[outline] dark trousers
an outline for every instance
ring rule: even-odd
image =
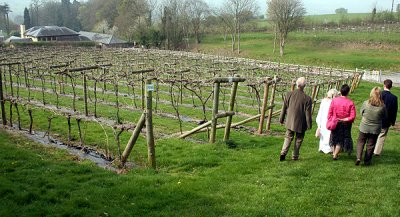
[[[285,155],[286,156],[293,140],[296,135],[295,144],[295,145],[292,157],[293,159],[297,159],[299,157],[299,153],[302,142],[303,142],[305,133],[304,132],[302,133],[295,132],[288,129],[287,128],[284,143],[281,151],[281,155]]]
[[[364,159],[364,163],[367,165],[371,164],[371,161],[373,153],[378,136],[378,134],[374,134],[368,133],[359,132],[359,135],[357,145],[357,159],[362,159],[363,149],[364,151],[364,147],[366,144],[366,150]]]

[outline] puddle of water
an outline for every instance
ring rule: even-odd
[[[104,155],[91,148],[87,147],[70,146],[50,136],[45,136],[45,133],[36,131],[32,134],[24,130],[20,131],[16,129],[7,127],[8,128],[0,127],[12,133],[16,133],[21,134],[33,141],[34,141],[48,147],[54,147],[60,149],[67,150],[71,154],[77,156],[81,159],[86,159],[91,161],[95,163],[99,167],[115,172],[119,172],[119,169],[114,167],[112,164],[112,159],[108,160]]]

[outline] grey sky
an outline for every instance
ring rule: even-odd
[[[307,11],[307,14],[311,15],[318,14],[333,14],[336,9],[342,7],[348,9],[349,13],[356,13],[371,12],[374,5],[376,4],[378,11],[386,10],[390,10],[391,6],[392,0],[303,0],[303,2]],[[0,0],[0,5],[4,2],[8,3],[11,9],[14,13],[11,14],[12,18],[16,15],[23,15],[23,10],[25,6],[29,6],[31,0]],[[255,0],[259,6],[260,9],[259,14],[265,14],[266,8],[266,0]],[[221,4],[227,0],[204,0],[211,6],[218,6],[223,5]],[[400,4],[400,0],[395,0],[395,5]]]
[[[392,0],[303,0],[304,5],[307,11],[307,14],[311,15],[318,14],[334,14],[335,9],[343,7],[347,9],[349,13],[362,13],[371,12],[374,6],[376,5],[378,11],[387,10],[391,10]],[[266,10],[266,0],[256,0],[256,1],[260,8],[260,13],[264,14]],[[214,5],[218,6],[223,4],[227,0],[205,0],[210,6]],[[395,0],[395,5],[400,4],[400,0]],[[396,11],[396,5],[394,9]]]

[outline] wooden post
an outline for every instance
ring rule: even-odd
[[[265,117],[266,110],[268,102],[268,97],[270,84],[269,82],[270,78],[268,77],[266,77],[264,83],[264,90],[263,103],[262,107],[261,114],[259,121],[259,123],[258,134],[262,134],[263,128]]]
[[[212,121],[211,128],[211,132],[209,140],[210,143],[214,143],[215,141],[216,134],[217,118],[219,101],[219,96],[220,84],[219,82],[215,82],[214,85],[214,95],[213,106]]]
[[[267,131],[270,130],[270,127],[272,119],[273,112],[273,108],[275,97],[276,88],[277,84],[278,81],[276,77],[275,76],[274,81],[272,88],[272,93],[270,101],[270,106],[269,113],[266,125],[266,129]]]
[[[360,73],[357,77],[357,83],[356,87],[359,87],[359,85],[363,75],[363,73]]]
[[[332,81],[329,81],[328,84],[328,90],[327,91],[331,90],[332,88]]]
[[[84,96],[84,104],[85,112],[85,116],[88,116],[88,112],[87,97],[87,79],[85,74],[84,73],[83,71],[83,80]]]
[[[2,73],[0,68],[0,101],[2,117],[2,123],[5,127],[7,124],[5,109],[5,101],[3,93],[3,88]]]
[[[312,97],[312,114],[314,113],[315,105],[316,107],[317,97],[319,92],[320,86],[318,83],[317,86],[316,84],[313,88]]]
[[[291,89],[291,91],[294,91],[295,90],[296,82],[294,79],[292,82]]]
[[[129,155],[137,140],[140,134],[141,130],[144,126],[146,117],[145,113],[143,113],[138,122],[131,136],[123,153],[121,160],[123,165],[126,162]]]
[[[10,82],[10,86],[11,96],[14,97],[13,85],[12,72],[12,67],[11,69],[12,65],[8,65],[9,74]]]
[[[336,81],[335,86],[336,89],[340,91],[339,87],[340,83],[340,81]]]
[[[185,138],[190,135],[197,132],[198,131],[202,129],[211,125],[212,121],[209,121],[193,129],[188,132],[184,133],[177,138]]]
[[[145,96],[145,87],[144,74],[142,71],[141,76],[141,106],[144,111],[145,105],[145,100],[144,102]]]
[[[151,167],[155,169],[156,169],[155,150],[155,144],[153,132],[152,113],[152,93],[154,90],[154,86],[151,79],[147,79],[149,80],[146,80],[146,101],[147,99],[146,108],[146,132],[148,151],[148,162]]]
[[[231,92],[231,98],[228,112],[232,112],[234,111],[234,107],[236,95],[237,91],[238,83],[237,81],[235,82],[233,82],[233,84]],[[228,115],[226,121],[226,123],[224,135],[224,141],[230,140],[229,139],[230,131],[232,120],[232,115]],[[237,75],[235,75],[235,77],[240,77]]]
[[[180,75],[180,104],[183,104],[183,72],[181,72]]]
[[[352,78],[351,86],[350,90],[350,94],[351,92],[352,94],[355,88],[356,75],[354,74]]]

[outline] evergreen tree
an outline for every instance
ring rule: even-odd
[[[31,26],[31,21],[29,11],[25,6],[24,13],[24,20],[23,24],[25,25],[26,29],[29,29]]]

